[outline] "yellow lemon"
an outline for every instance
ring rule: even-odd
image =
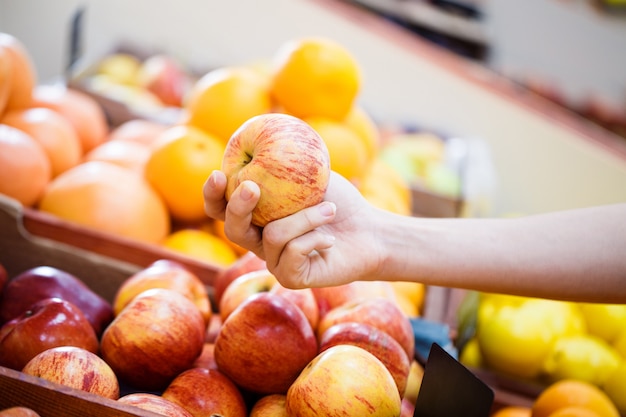
[[[462,350],[459,357],[459,361],[464,365],[468,367],[479,368],[483,366],[483,361],[478,341],[476,337],[472,337],[465,345]]]
[[[597,336],[611,343],[623,329],[626,328],[626,304],[605,304],[581,303],[580,307],[586,320],[588,332]]]

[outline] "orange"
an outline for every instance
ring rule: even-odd
[[[366,147],[358,135],[351,129],[343,123],[324,117],[311,117],[304,120],[320,135],[326,144],[329,152],[331,169],[355,184],[359,184],[366,172],[368,165],[368,159]]]
[[[289,113],[299,118],[318,117],[326,117],[341,121],[347,116],[352,107],[361,87],[361,72],[358,62],[344,46],[331,39],[320,37],[306,37],[289,41],[280,46],[273,59],[274,71],[271,88],[271,93],[275,100],[279,104]]]
[[[110,234],[155,244],[159,244],[170,231],[170,219],[165,205],[154,189],[140,176],[130,170],[111,163],[99,161],[90,161],[78,165],[66,171],[51,181],[44,194],[39,205],[41,211],[47,212],[69,221]]]
[[[211,223],[211,227],[210,229],[212,233],[221,238],[230,245],[238,256],[242,256],[244,254],[248,252],[248,250],[237,244],[233,242],[226,236],[224,228],[225,224],[224,221],[215,219]]]
[[[532,417],[549,417],[556,411],[563,408],[575,406],[587,408],[597,413],[598,417],[619,417],[620,415],[618,411],[607,395],[599,388],[589,383],[572,379],[563,379],[552,384],[542,391],[535,401],[532,407]]]
[[[36,86],[33,92],[33,107],[46,107],[56,111],[68,119],[75,129],[81,141],[83,154],[89,151],[105,141],[108,134],[108,126],[106,116],[103,109],[95,99],[85,93],[74,89],[68,88],[60,84],[52,85],[40,85]]]
[[[166,237],[163,243],[164,247],[171,250],[194,259],[214,264],[222,267],[226,267],[232,264],[238,258],[232,247],[222,239],[206,231],[194,229],[181,229],[172,233]]]
[[[363,178],[358,187],[364,197],[371,203],[379,208],[403,215],[412,215],[412,195],[410,187],[407,181],[394,169],[379,158],[375,158],[369,165]]]
[[[199,128],[222,139],[225,145],[231,136],[245,121],[254,116],[270,112],[273,107],[266,80],[258,71],[248,67],[223,67],[208,72],[193,85],[184,106],[187,112],[186,124]]]
[[[134,119],[125,122],[112,129],[108,135],[108,140],[112,141],[116,140],[138,142],[142,144],[148,145],[152,144],[161,133],[170,126],[145,119]]]
[[[149,145],[140,142],[121,140],[109,140],[99,145],[87,153],[84,157],[84,161],[104,161],[113,163],[122,167],[128,168],[143,175],[144,169],[147,161],[150,156],[151,152]]]
[[[600,417],[598,413],[594,412],[594,411],[584,407],[574,406],[562,408],[549,415],[549,417]]]
[[[26,206],[33,206],[39,199],[51,178],[51,164],[42,146],[34,139],[23,131],[0,123],[0,193],[15,199]]]
[[[494,413],[489,417],[531,417],[531,409],[527,407],[521,406],[505,406]]]
[[[373,160],[379,153],[381,146],[381,135],[378,127],[369,114],[360,105],[354,105],[344,120],[345,124],[356,132],[363,141],[364,142],[369,160]]]
[[[8,58],[8,78],[10,81],[10,85],[4,111],[15,109],[22,109],[30,106],[32,102],[32,93],[37,83],[37,75],[32,58],[29,52],[21,41],[13,35],[6,33],[0,33],[0,49],[4,50],[5,59]]]
[[[10,58],[8,50],[3,46],[0,45],[0,118],[4,112],[7,103],[10,90],[12,85],[11,80],[11,75]]]
[[[220,169],[225,146],[220,139],[192,126],[181,126],[170,127],[161,135],[153,145],[152,150],[145,167],[145,176],[149,182],[163,198],[173,218],[184,222],[194,222],[204,220],[206,216],[204,209],[203,186],[212,171]]]
[[[1,120],[2,123],[12,126],[27,133],[41,144],[51,163],[52,177],[56,176],[79,163],[82,157],[82,150],[80,141],[73,127],[67,119],[55,111],[45,108],[30,108],[28,109],[14,110],[7,112]]]

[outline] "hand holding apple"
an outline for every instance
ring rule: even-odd
[[[20,370],[36,355],[50,348],[61,346],[74,346],[82,348],[94,353],[98,352],[99,342],[95,332],[88,320],[78,308],[68,301],[57,298],[47,298],[33,304],[29,310],[0,327],[0,366]]]
[[[259,186],[261,191],[260,198],[252,214],[252,223],[258,226],[264,226],[269,222],[286,216],[323,201],[330,177],[330,160],[328,150],[324,141],[314,129],[302,120],[286,114],[272,113],[255,116],[243,123],[228,141],[222,163],[222,170],[228,179],[225,196],[227,201],[240,183],[246,180],[251,180]]]

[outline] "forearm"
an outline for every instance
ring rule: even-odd
[[[408,222],[394,216],[385,216],[377,232],[386,249],[381,276],[402,280],[417,280],[426,284],[549,298],[616,303],[626,301],[626,204],[511,219],[427,219],[415,218]]]

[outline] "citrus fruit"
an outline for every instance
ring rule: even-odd
[[[180,229],[167,236],[163,242],[164,247],[176,252],[200,261],[204,261],[224,267],[231,265],[237,258],[237,256],[233,249],[222,239],[206,231],[194,229]]]
[[[575,406],[568,407],[562,408],[549,415],[549,417],[599,417],[598,413],[590,409],[585,407]]]
[[[14,109],[22,109],[31,106],[32,100],[32,93],[37,83],[37,74],[30,54],[23,43],[16,37],[7,33],[0,33],[0,49],[3,49],[5,58],[8,63],[8,78],[10,81],[8,94],[5,105],[4,111],[8,111]]]
[[[111,130],[108,135],[108,140],[111,141],[117,140],[137,142],[147,145],[151,145],[163,131],[169,127],[169,126],[146,119],[132,119],[121,124]]]
[[[358,186],[360,192],[369,202],[379,208],[403,215],[411,215],[412,211],[412,193],[409,185],[397,171],[388,165],[379,158],[374,158],[369,164],[363,177]]]
[[[461,363],[467,367],[480,368],[483,364],[482,356],[478,342],[477,337],[471,337],[467,342],[460,353],[459,360]]]
[[[556,411],[563,408],[574,406],[583,407],[591,410],[597,413],[599,417],[619,417],[619,413],[615,406],[607,395],[601,389],[594,385],[583,381],[569,379],[565,379],[553,383],[544,389],[536,399],[533,404],[532,409],[532,417],[547,417],[552,415]]]
[[[237,244],[231,241],[226,235],[224,227],[225,226],[225,222],[221,220],[215,219],[210,222],[210,226],[208,228],[210,232],[221,238],[230,245],[238,256],[242,256],[244,254],[248,252],[248,250]]]
[[[544,365],[544,370],[548,377],[554,381],[562,379],[576,379],[600,386],[606,379],[619,365],[621,358],[614,348],[601,338],[588,334],[559,337],[553,345]]]
[[[369,160],[373,159],[378,155],[382,145],[381,140],[381,134],[378,127],[368,112],[366,112],[360,105],[356,104],[353,106],[343,122],[350,128],[355,131],[364,142]]]
[[[545,319],[545,325],[550,326],[556,338],[561,337],[577,335],[583,335],[586,331],[586,326],[584,318],[578,304],[576,303],[555,300],[536,298],[530,298],[524,301],[525,308],[531,309],[535,310],[538,314],[543,314]]]
[[[531,308],[526,308],[523,304],[518,307],[507,305],[501,307],[491,316],[478,323],[476,335],[483,360],[486,366],[496,371],[521,378],[533,379],[539,375],[554,340],[554,332],[549,326],[545,326],[545,317],[539,312]]]
[[[272,101],[265,78],[254,69],[243,67],[223,67],[210,71],[198,80],[191,88],[184,106],[187,112],[186,124],[199,128],[220,138],[225,144],[236,130],[248,119],[259,114],[269,113],[272,109]]]
[[[106,140],[109,129],[104,111],[96,101],[90,96],[80,91],[66,87],[60,84],[53,85],[38,85],[34,88],[33,95],[33,107],[46,107],[56,111],[68,119],[75,129],[81,141],[83,153],[86,153]]]
[[[604,391],[614,403],[622,415],[626,415],[626,361],[622,361],[618,367],[610,374],[604,382],[602,388]]]
[[[149,145],[140,142],[125,140],[109,140],[97,146],[83,156],[83,161],[103,161],[113,163],[122,167],[130,169],[143,175],[145,165],[151,153]]]
[[[617,336],[613,342],[612,343],[613,346],[623,359],[626,359],[626,328],[624,328]]]
[[[626,326],[626,304],[614,304],[592,303],[581,303],[580,306],[587,325],[588,332],[597,336],[611,343]]]
[[[349,113],[361,88],[361,70],[358,63],[352,54],[342,45],[332,39],[321,37],[305,37],[286,42],[280,46],[273,58],[273,66],[274,70],[271,87],[271,93],[275,100],[289,113],[299,118],[318,117],[326,117],[339,121],[343,120]]]
[[[364,143],[356,133],[343,123],[324,117],[311,117],[304,120],[320,135],[326,144],[329,152],[331,169],[355,184],[359,183],[365,175],[368,165],[368,157],[366,148]]]
[[[0,124],[0,171],[0,193],[15,199],[25,206],[32,206],[38,201],[51,178],[51,166],[50,161],[41,145],[27,133],[7,125]]]
[[[127,169],[108,162],[90,161],[78,165],[62,173],[49,183],[39,204],[39,209],[69,221],[104,232],[149,243],[161,243],[163,239],[170,231],[170,219],[165,205],[159,196],[143,177]]]
[[[505,406],[494,413],[489,417],[531,417],[531,410],[529,407],[517,406]]]
[[[51,163],[52,178],[81,162],[82,156],[82,150],[81,143],[73,127],[67,119],[55,111],[45,108],[29,108],[27,109],[13,110],[6,113],[2,118],[1,123],[12,126],[25,132],[41,144]]]
[[[8,100],[9,93],[12,87],[11,80],[11,72],[9,52],[4,46],[0,46],[0,117],[3,114]]]
[[[169,128],[158,138],[152,146],[152,150],[145,166],[145,176],[150,183],[162,197],[166,204],[170,213],[174,219],[186,222],[200,221],[206,218],[204,209],[203,186],[212,171],[220,169],[225,146],[220,139],[193,126],[180,125]]]

